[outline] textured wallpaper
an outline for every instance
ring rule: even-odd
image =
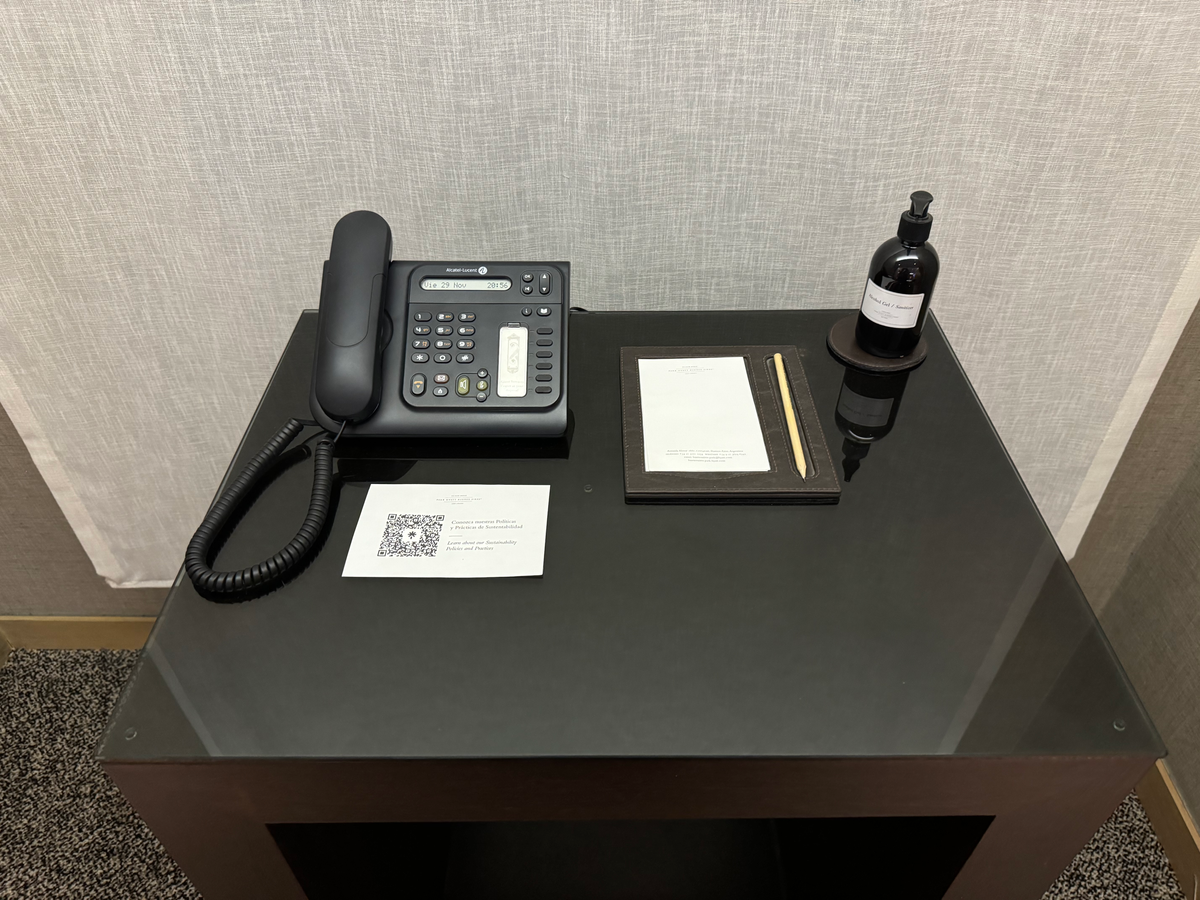
[[[398,253],[411,257],[558,257],[573,261],[573,301],[590,308],[848,307],[859,301],[869,253],[892,231],[906,195],[918,187],[936,195],[934,241],[944,262],[934,307],[1052,529],[1066,518],[1200,237],[1200,8],[1191,0],[1161,2],[881,0],[568,4],[507,0],[485,3],[104,2],[0,2],[0,397],[100,572],[117,584],[170,580],[300,310],[314,305],[332,225],[343,212],[367,206],[390,220]],[[772,291],[746,292],[746,272]]]

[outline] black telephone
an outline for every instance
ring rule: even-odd
[[[563,435],[567,429],[566,376],[569,273],[568,263],[444,263],[391,261],[391,231],[383,218],[367,210],[342,217],[334,229],[330,258],[325,264],[311,400],[312,414],[325,428],[352,436],[398,436],[551,437]]]
[[[331,500],[334,446],[342,438],[442,437],[559,437],[567,431],[567,329],[569,318],[569,263],[446,263],[391,261],[392,239],[389,224],[376,213],[356,210],[335,225],[329,259],[324,265],[310,405],[315,422],[292,419],[251,461],[209,511],[185,553],[185,571],[201,593],[215,601],[237,600],[282,580],[304,562],[320,536]],[[235,572],[215,572],[209,565],[212,547],[273,463],[306,425],[317,425],[328,431],[314,446],[314,487],[308,515],[295,538],[271,559]]]

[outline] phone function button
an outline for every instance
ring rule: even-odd
[[[553,364],[548,362],[538,362],[535,367],[539,370],[549,370],[553,368]]]
[[[549,327],[540,327],[535,330],[538,335],[549,335],[554,333],[554,329]]]
[[[448,388],[443,386],[439,386],[434,388],[432,392],[434,396],[443,397],[448,395]]]
[[[461,335],[473,335],[475,332],[475,328],[472,326],[462,326],[458,328],[458,333]]]
[[[474,341],[470,339],[461,339],[456,343],[459,350],[469,350],[474,349]]]
[[[429,359],[429,354],[421,352],[412,353],[411,360],[414,363],[426,363]]]
[[[472,385],[471,379],[469,375],[460,375],[456,381],[456,391],[458,395],[464,397],[470,394]]]
[[[461,312],[458,317],[460,322],[471,322],[476,320],[476,314],[472,312]]]
[[[418,312],[414,314],[414,320],[418,322],[427,322],[431,320],[431,313],[427,312]]]
[[[449,375],[445,373],[436,373],[433,380],[437,384],[445,384],[449,382]]]
[[[457,357],[457,363],[470,363],[474,361],[473,354],[469,353],[460,353]]]
[[[521,316],[529,316],[533,314],[533,309],[530,307],[525,307],[521,309]]]
[[[413,330],[413,335],[426,335],[430,334],[431,330],[430,326],[416,326]]]
[[[529,283],[533,281],[534,276],[532,272],[527,272],[522,275],[523,282]]]
[[[482,392],[486,392],[489,386],[487,380],[478,380],[475,386],[476,390]]]
[[[450,312],[439,312],[436,317],[438,322],[449,322],[454,320],[454,314]]]
[[[522,292],[525,294],[532,294],[533,290],[533,286],[530,284],[522,285]]]
[[[547,394],[552,392],[552,387],[548,385],[538,385],[535,389],[536,393],[543,394]]]
[[[536,341],[536,345],[540,347],[548,347],[553,345],[553,341],[551,339],[547,339],[543,338]]]
[[[435,363],[444,364],[451,362],[452,355],[448,353],[438,353],[433,356]]]
[[[482,392],[476,394],[476,400],[479,402],[483,402],[487,400],[487,394]]]
[[[536,352],[536,357],[540,359],[547,359],[552,358],[554,352],[546,350],[540,350]]]
[[[417,350],[428,349],[430,345],[429,339],[420,339],[412,341],[412,347]]]
[[[481,368],[477,371],[476,376],[481,379],[486,379],[489,374],[487,368]]]
[[[550,294],[551,282],[550,274],[544,272],[540,274],[539,283],[539,289],[541,294]]]
[[[441,350],[450,349],[453,345],[453,341],[442,339],[438,340],[434,343],[434,348]]]
[[[539,307],[537,310],[537,315],[543,317],[550,316],[552,312],[551,308],[547,307]]]
[[[548,382],[552,380],[553,376],[549,374],[537,374],[534,379],[539,382]]]
[[[410,386],[411,392],[414,396],[420,396],[424,394],[426,387],[426,377],[422,374],[417,374],[412,377]]]

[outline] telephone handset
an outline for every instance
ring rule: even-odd
[[[183,567],[200,592],[214,601],[235,601],[274,585],[304,563],[322,533],[332,494],[334,446],[338,440],[396,437],[559,437],[567,430],[567,327],[569,319],[569,263],[446,263],[391,261],[392,237],[387,221],[371,211],[357,211],[344,216],[336,225],[322,281],[310,406],[315,422],[291,419],[213,504],[188,546]],[[210,566],[213,544],[289,444],[309,425],[326,429],[314,446],[314,484],[308,514],[294,539],[270,559],[238,571],[216,572]]]

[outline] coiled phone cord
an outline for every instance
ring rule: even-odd
[[[236,571],[219,572],[212,569],[208,562],[213,543],[222,532],[255,486],[270,469],[272,464],[308,423],[292,418],[245,467],[229,488],[214,502],[188,545],[184,563],[185,572],[198,590],[218,602],[231,602],[240,599],[237,595],[285,577],[302,564],[320,536],[331,505],[333,474],[333,449],[337,438],[327,434],[314,447],[314,480],[308,512],[295,537],[278,552],[262,562]]]

